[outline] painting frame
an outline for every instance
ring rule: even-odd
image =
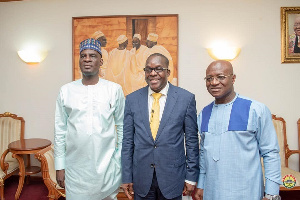
[[[294,53],[294,48],[295,42],[292,40],[296,37],[294,31],[294,24],[293,20],[294,20],[300,16],[300,7],[281,7],[281,63],[300,63],[300,53]],[[300,40],[297,46],[300,46]]]
[[[178,35],[179,31],[178,24],[178,14],[161,14],[157,15],[123,15],[101,16],[72,17],[72,79],[75,80],[82,78],[79,66],[79,45],[81,41],[92,37],[91,35],[99,30],[101,30],[107,39],[107,44],[104,50],[108,52],[108,62],[110,59],[112,50],[115,50],[120,45],[117,40],[120,34],[125,35],[128,39],[128,44],[126,48],[130,53],[130,59],[132,59],[133,46],[132,42],[134,33],[139,33],[141,37],[140,43],[144,46],[149,47],[146,49],[156,49],[147,46],[149,35],[151,33],[158,35],[157,43],[156,47],[161,46],[165,49],[169,56],[165,55],[172,63],[172,68],[171,72],[173,77],[174,82],[169,81],[175,85],[178,85]],[[125,92],[125,86],[119,83],[122,87],[125,95],[137,89],[140,86],[135,86],[132,80],[132,88]],[[114,64],[107,64],[109,69]],[[130,69],[123,73],[130,73]],[[139,67],[139,73],[141,73],[141,67]],[[107,78],[107,80],[118,82]],[[124,84],[128,86],[129,81]],[[131,65],[128,69],[133,67]],[[127,74],[123,75],[127,77]],[[104,75],[102,77],[106,79]],[[140,81],[144,81],[144,78]]]

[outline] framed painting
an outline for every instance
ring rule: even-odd
[[[164,15],[110,16],[78,17],[72,17],[73,63],[73,80],[81,79],[82,75],[79,66],[79,46],[80,42],[88,38],[94,38],[101,42],[101,47],[103,63],[99,75],[100,77],[117,83],[121,85],[125,95],[129,94],[138,89],[147,85],[145,81],[143,68],[145,67],[146,60],[148,56],[154,53],[161,53],[169,59],[169,68],[171,72],[168,81],[176,86],[178,82],[178,14],[172,14],[170,15]]]
[[[284,63],[300,63],[300,7],[281,7],[281,62]]]

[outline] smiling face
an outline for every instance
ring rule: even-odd
[[[298,17],[295,19],[294,26],[294,31],[297,36],[300,36],[300,17]]]
[[[80,54],[79,64],[80,68],[81,71],[84,76],[98,76],[100,68],[100,67],[103,63],[102,57],[101,56],[97,51],[90,49],[84,49]]]
[[[233,87],[235,80],[236,76],[234,75],[233,74],[233,69],[231,63],[227,61],[213,61],[208,67],[206,71],[206,78],[210,77],[214,77],[211,81],[206,81],[206,86],[209,93],[214,97],[217,104],[221,104],[228,103],[235,97],[234,87]],[[217,80],[217,78],[216,77],[221,76],[219,75],[223,75],[227,77],[223,80]]]
[[[153,70],[149,73],[145,72],[145,79],[147,83],[152,90],[157,93],[161,91],[167,84],[169,75],[170,75],[170,70],[163,70],[163,71],[158,73]],[[165,59],[168,59],[164,57],[159,55],[152,55],[147,59],[145,68],[150,68],[152,69],[157,68],[168,68],[167,60]]]

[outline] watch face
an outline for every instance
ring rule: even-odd
[[[273,199],[274,200],[281,200],[281,197],[279,195],[273,196],[272,200]]]

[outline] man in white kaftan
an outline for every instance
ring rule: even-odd
[[[87,39],[80,44],[80,68],[83,74],[83,79],[72,82],[62,86],[56,102],[55,127],[55,167],[57,171],[57,181],[59,185],[66,188],[66,196],[67,200],[106,200],[115,199],[121,183],[121,152],[123,133],[123,125],[124,97],[121,86],[115,83],[99,78],[99,70],[102,63],[100,45],[99,41],[92,39]]]
[[[200,147],[200,171],[197,189],[195,193],[196,200],[236,200],[240,199],[255,200],[280,200],[279,191],[279,187],[281,183],[281,168],[277,136],[273,125],[270,110],[263,104],[239,95],[235,93],[233,85],[236,78],[231,63],[227,61],[214,61],[207,67],[205,80],[208,92],[215,98],[214,102],[205,107],[199,115],[198,120],[198,128],[201,136]],[[264,183],[261,157],[264,163],[265,187]]]
[[[148,49],[146,46],[141,44],[141,35],[139,34],[134,34],[132,42],[133,47],[130,52],[131,53],[131,57],[130,70],[128,76],[130,76],[131,88],[129,92],[133,92],[147,85],[146,81],[145,80],[145,74],[144,69],[146,62],[147,58],[148,58],[146,53],[144,53],[148,51]]]
[[[130,77],[126,75],[129,70],[130,64],[130,51],[126,49],[128,44],[128,40],[126,36],[124,35],[120,35],[117,39],[117,41],[119,45],[119,47],[115,48],[111,51],[110,50],[108,61],[108,65],[105,76],[105,79],[108,80],[112,81],[121,85],[123,89],[125,96],[130,93],[130,87],[131,89],[130,81]]]
[[[101,45],[101,50],[103,62],[102,66],[100,66],[101,71],[100,72],[101,74],[99,75],[103,77],[105,76],[106,68],[107,70],[108,57],[108,53],[106,49],[103,48],[106,47],[107,43],[107,41],[106,37],[102,31],[99,30],[97,31],[90,37],[93,38],[96,40],[100,41]]]

